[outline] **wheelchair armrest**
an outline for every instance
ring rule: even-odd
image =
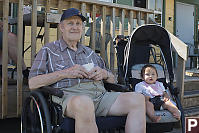
[[[104,86],[106,90],[110,91],[111,90],[119,92],[130,92],[130,91],[128,86],[119,84],[111,83],[104,82]]]
[[[40,87],[39,90],[44,93],[56,96],[60,98],[62,98],[64,94],[63,91],[58,88],[54,88],[49,86],[43,86],[45,87]]]

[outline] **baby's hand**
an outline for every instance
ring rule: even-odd
[[[169,101],[169,98],[168,97],[164,97],[163,101],[164,99],[164,103],[165,102]]]
[[[166,91],[165,91],[163,95],[164,97],[163,101],[164,99],[164,103],[165,102],[169,101],[170,98]]]

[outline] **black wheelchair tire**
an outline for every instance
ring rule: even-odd
[[[44,97],[42,96],[40,92],[36,91],[32,91],[29,97],[25,100],[22,112],[21,119],[21,133],[30,133],[29,129],[30,130],[28,126],[34,127],[32,126],[34,125],[28,125],[28,121],[29,113],[28,115],[30,108],[29,110],[30,106],[30,102],[33,101],[33,104],[35,104],[37,108],[37,112],[33,112],[35,113],[39,113],[36,115],[39,115],[40,125],[41,131],[38,132],[43,133],[52,133],[52,129],[51,124],[50,115],[47,104]],[[44,111],[43,112],[42,115],[40,110]],[[32,130],[34,130],[33,132],[35,132],[35,130],[38,130],[36,129],[38,128]],[[45,123],[45,127],[44,127],[43,123]],[[39,105],[41,106],[38,106],[38,104],[39,102],[40,103]],[[44,130],[45,129],[45,132]]]

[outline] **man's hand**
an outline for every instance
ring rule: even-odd
[[[64,73],[68,74],[65,76],[68,78],[88,78],[88,73],[85,69],[85,68],[80,65],[77,64],[69,68],[64,70],[65,71],[67,71]]]
[[[89,79],[98,80],[96,81],[102,80],[107,78],[107,71],[106,70],[101,68],[97,66],[97,67],[92,68],[94,69],[90,69],[92,70],[88,72],[89,74]]]

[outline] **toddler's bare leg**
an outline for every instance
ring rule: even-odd
[[[166,101],[164,105],[163,103],[163,108],[166,109],[167,109],[172,113],[175,118],[179,120],[180,118],[180,113],[177,107],[169,100],[167,102]]]
[[[149,117],[152,121],[153,122],[159,122],[161,118],[161,116],[156,116],[155,113],[154,106],[150,101],[146,100],[146,112]]]

